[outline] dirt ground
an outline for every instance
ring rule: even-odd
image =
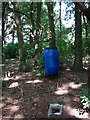
[[[29,118],[41,119],[48,118],[52,119],[55,118],[68,119],[66,118],[72,119],[70,118],[77,119],[83,119],[81,120],[89,119],[90,116],[88,111],[82,109],[82,105],[80,101],[80,92],[82,87],[86,87],[87,83],[87,71],[85,71],[82,73],[72,73],[69,66],[64,65],[62,70],[59,73],[58,77],[56,76],[51,76],[43,78],[40,78],[38,74],[36,76],[33,68],[31,72],[19,72],[18,69],[18,61],[12,59],[11,61],[12,63],[10,67],[14,69],[11,70],[10,77],[6,76],[3,81],[7,84],[6,85],[3,89],[2,94],[2,102],[1,106],[2,110],[2,116],[3,120],[5,118],[9,119],[12,118],[12,119],[19,118],[26,118],[31,119]],[[62,114],[58,116],[53,115],[49,116],[48,115],[49,104],[54,104],[56,103],[62,105]],[[10,66],[6,67],[6,71],[9,71],[9,67]]]

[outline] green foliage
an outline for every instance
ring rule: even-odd
[[[2,66],[2,72],[6,71],[5,70],[5,66]]]
[[[26,42],[24,44],[24,48],[26,56],[26,59],[30,59],[33,58],[35,51],[34,47],[34,43],[30,44]]]
[[[36,72],[35,73],[40,75],[41,78],[44,74],[44,59],[43,54],[39,56],[34,59],[34,67],[36,68]]]
[[[3,50],[3,55],[5,59],[12,58],[16,58],[18,55],[18,44],[17,43],[13,44],[11,43],[6,44],[8,45],[4,45]]]
[[[44,59],[43,55],[39,57],[38,62],[38,63],[40,74],[42,77],[44,73]]]
[[[90,33],[90,27],[88,23],[87,24],[85,26],[84,22],[82,26],[83,27],[82,32],[82,44],[83,56],[89,55],[90,53],[90,36],[89,31]],[[87,30],[86,30],[86,26],[87,25]],[[86,31],[88,32],[86,34]]]
[[[65,28],[64,24],[63,26],[62,24],[62,37],[60,40],[60,34],[57,33],[61,31],[58,31],[57,29],[56,34],[56,40],[57,38],[56,44],[59,51],[60,57],[60,63],[64,63],[69,57],[70,56],[74,55],[74,50],[75,48],[72,38],[70,40],[68,36],[69,34],[70,32],[71,34],[71,29]]]
[[[89,90],[85,88],[82,88],[82,91],[80,93],[84,95],[79,97],[82,99],[81,102],[83,105],[84,110],[85,108],[89,108],[90,106],[90,101]]]
[[[40,41],[40,55],[36,58],[37,60],[36,59],[38,68],[38,75],[39,73],[42,78],[44,74],[44,52],[45,48],[49,47],[49,40],[48,42],[44,42],[44,39],[41,43]],[[47,40],[46,38],[45,40]]]
[[[20,69],[23,69],[25,72],[25,68],[27,70],[29,69],[27,68],[29,64],[29,67],[31,65],[30,62],[27,62],[28,60],[33,59],[34,59],[34,67],[37,68],[36,72],[34,73],[39,74],[41,75],[39,76],[43,76],[44,72],[44,56],[43,58],[44,49],[47,47],[49,47],[49,42],[43,42],[45,41],[43,40],[41,41],[40,42],[39,48],[40,50],[40,54],[41,55],[37,56],[35,54],[34,42],[31,44],[30,44],[26,42],[25,41],[24,46],[25,50],[24,48],[26,55],[26,64],[25,62],[23,63],[22,64],[23,68]],[[46,41],[46,39],[44,40]]]
[[[6,82],[5,81],[1,81],[0,79],[0,90],[2,90],[5,86],[6,88]]]
[[[6,87],[6,82],[3,81],[2,84],[2,88]]]

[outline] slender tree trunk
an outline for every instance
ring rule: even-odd
[[[83,68],[82,61],[82,26],[81,17],[81,13],[78,8],[77,4],[75,4],[75,56],[74,67],[74,71],[77,72],[81,72]]]
[[[49,19],[50,33],[49,37],[50,41],[50,47],[56,47],[55,34],[55,28],[54,23],[53,10],[53,2],[47,2],[48,14]]]
[[[85,26],[85,34],[86,46],[87,47],[88,46],[87,42],[88,43],[87,39],[88,33],[88,24],[85,20],[85,17],[83,13],[83,18]],[[86,50],[86,55],[87,53],[87,49]]]
[[[90,62],[89,60],[88,71],[88,94],[90,97]],[[88,5],[90,9],[90,0],[88,4]],[[88,53],[89,55],[90,57],[90,52]],[[89,30],[89,32],[90,32],[90,31]],[[90,58],[89,59],[90,61]]]
[[[14,44],[15,32],[15,25],[13,23],[13,27],[12,36],[12,44]]]
[[[5,4],[6,3],[2,2],[2,57],[3,55],[3,41],[5,45],[6,42],[4,40],[4,36],[5,30],[4,29],[5,23],[4,19],[5,13]]]
[[[61,32],[61,25],[62,27],[61,18],[61,1],[59,2],[60,8],[60,16],[59,14],[60,20],[60,41],[62,39]]]
[[[30,7],[31,10],[30,11],[31,22],[30,31],[30,44],[33,42],[34,38],[34,9],[33,11],[34,5],[33,7],[34,3],[35,2],[31,2]]]
[[[88,93],[90,97],[90,64],[89,63],[88,70],[88,82],[87,87],[88,85],[88,91],[89,93]]]
[[[15,12],[15,22],[17,26],[17,30],[18,42],[19,52],[19,56],[20,66],[24,60],[25,62],[24,51],[24,44],[22,31],[22,27],[21,22],[20,14],[21,13],[17,12],[16,11],[19,11],[19,3],[17,2],[13,2],[14,6]]]
[[[41,11],[41,2],[37,2],[37,17],[36,30],[36,41],[35,50],[35,54],[38,55],[39,53],[39,45],[40,33],[40,25],[37,23],[40,23]]]

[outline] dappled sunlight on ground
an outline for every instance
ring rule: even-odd
[[[20,100],[19,99],[15,99],[13,98],[12,100],[12,97],[2,96],[3,102],[2,100],[2,105],[0,107],[2,109],[3,119],[6,118],[4,119],[8,118],[6,119],[13,118],[23,118],[23,114],[20,112]]]
[[[63,83],[62,88],[68,88],[77,89],[82,87],[82,84],[77,84],[74,82],[70,82],[66,84],[64,84]]]
[[[29,84],[31,83],[34,83],[34,81],[28,81],[24,82]]]
[[[17,104],[19,102],[18,99],[12,100],[12,98],[11,97],[7,97],[5,101],[5,103]]]
[[[74,98],[73,96],[73,101],[79,102],[80,100],[80,98],[76,96]]]
[[[77,89],[81,87],[83,85],[79,84],[76,84],[69,86],[73,89]]]
[[[32,75],[32,73],[31,72],[27,72],[26,74],[28,77]]]
[[[42,83],[44,81],[40,80],[35,80],[33,81],[28,81],[24,82],[29,84],[32,83]]]
[[[35,102],[39,102],[40,99],[37,97],[35,98],[33,98],[34,103]]]
[[[22,73],[15,75],[14,79],[17,80],[21,79],[25,79],[27,77],[29,80],[32,76],[32,73],[30,72],[26,72],[28,73]]]
[[[63,107],[66,111],[67,113],[68,111],[68,114],[77,118],[89,118],[89,114],[86,112],[85,112],[82,114],[80,114],[80,113],[77,109],[73,108],[69,105],[63,105]]]
[[[38,80],[34,80],[34,83],[40,83],[44,81]]]
[[[55,91],[55,94],[59,96],[57,99],[58,100],[62,101],[60,103],[64,102],[63,103],[62,106],[63,104],[63,109],[66,113],[72,117],[78,118],[79,119],[83,119],[84,120],[84,117],[86,119],[87,118],[88,120],[89,116],[89,113],[88,113],[84,110],[81,108],[80,109],[80,104],[78,103],[82,100],[80,100],[80,95],[78,94],[79,95],[75,95],[75,91],[80,88],[81,88],[83,84],[86,84],[84,83],[75,84],[75,82],[70,82],[66,84],[61,84],[63,85],[56,90],[58,91]]]
[[[8,105],[8,106],[3,109],[5,110],[9,110],[11,112],[15,112],[19,110],[19,106],[13,105]]]
[[[20,79],[21,75],[17,75],[15,78],[15,80],[16,80]]]
[[[14,88],[19,86],[18,82],[14,82],[10,84],[8,88]]]
[[[2,109],[5,105],[5,103],[0,103],[0,109]]]
[[[15,80],[24,79],[25,79],[25,75],[24,74],[22,75],[17,75],[15,76]]]
[[[81,84],[75,84],[74,82],[70,82],[66,84],[63,84],[60,88],[59,86],[56,92],[55,90],[55,94],[58,95],[62,95],[67,94],[71,92],[71,90],[69,90],[70,88],[75,89],[77,89],[81,87],[83,85]]]
[[[68,94],[69,91],[61,88],[60,88],[56,91],[55,92],[56,95],[61,95]]]
[[[55,116],[53,117],[67,118],[79,118],[82,120],[81,118],[89,118],[88,116],[88,112],[84,111],[81,115],[79,109],[82,110],[82,107],[80,101],[80,95],[79,93],[84,84],[81,84],[81,82],[83,83],[87,82],[87,73],[79,73],[81,74],[72,73],[70,70],[70,66],[66,66],[64,70],[59,73],[58,79],[57,81],[57,77],[46,77],[45,79],[40,77],[40,75],[35,73],[36,70],[32,68],[32,71],[26,72],[19,72],[17,68],[18,66],[19,65],[15,65],[15,66],[11,72],[11,76],[6,78],[5,81],[6,85],[3,90],[2,104],[0,104],[0,108],[2,108],[3,112],[3,118],[11,118],[13,119],[18,118],[16,119],[23,118],[40,118],[40,117],[44,118],[48,118],[48,109],[50,104],[52,104],[56,103],[61,104],[63,108],[61,116]],[[57,88],[57,84],[58,80],[61,80],[60,87]],[[16,63],[14,64],[17,64],[17,60]]]
[[[20,119],[25,117],[23,115],[18,113],[19,114],[17,114],[13,117],[19,119],[20,117]]]

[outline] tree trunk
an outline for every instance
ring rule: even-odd
[[[14,44],[15,32],[15,25],[13,23],[13,27],[12,36],[12,44]]]
[[[25,61],[24,52],[24,44],[22,31],[22,27],[21,22],[20,14],[21,13],[17,12],[16,11],[19,11],[19,3],[17,2],[13,2],[15,11],[15,16],[15,21],[17,28],[18,44],[19,52],[19,57],[20,65],[23,64],[21,63]]]
[[[35,40],[36,40],[35,50],[35,54],[38,55],[39,53],[39,45],[40,33],[40,25],[37,23],[40,23],[41,11],[41,2],[37,2],[37,18],[36,22],[37,20],[36,25],[36,36]]]
[[[60,8],[60,16],[59,14],[60,22],[60,41],[62,39],[61,32],[61,25],[62,27],[61,18],[61,1],[59,2]]]
[[[34,9],[33,11],[34,5],[33,7],[34,2],[31,2],[30,7],[31,10],[30,11],[31,22],[30,31],[30,44],[33,42],[34,38]]]
[[[90,24],[90,7],[88,8],[82,3],[84,2],[75,2],[74,1],[75,5],[77,5],[80,10],[82,11],[89,21]]]
[[[89,93],[88,93],[90,97],[90,64],[89,63],[88,70],[88,82],[87,87],[88,85],[88,91]]]
[[[3,42],[6,43],[4,40],[4,36],[5,30],[4,29],[5,23],[4,19],[5,13],[5,4],[6,3],[2,2],[2,57],[3,55]]]
[[[81,12],[79,10],[77,5],[75,3],[75,56],[74,67],[74,71],[77,72],[81,72],[83,68],[82,61],[82,27],[81,16]]]
[[[50,33],[49,37],[50,41],[50,47],[56,47],[55,34],[55,28],[54,23],[53,10],[53,2],[47,2],[48,14],[49,19]]]

